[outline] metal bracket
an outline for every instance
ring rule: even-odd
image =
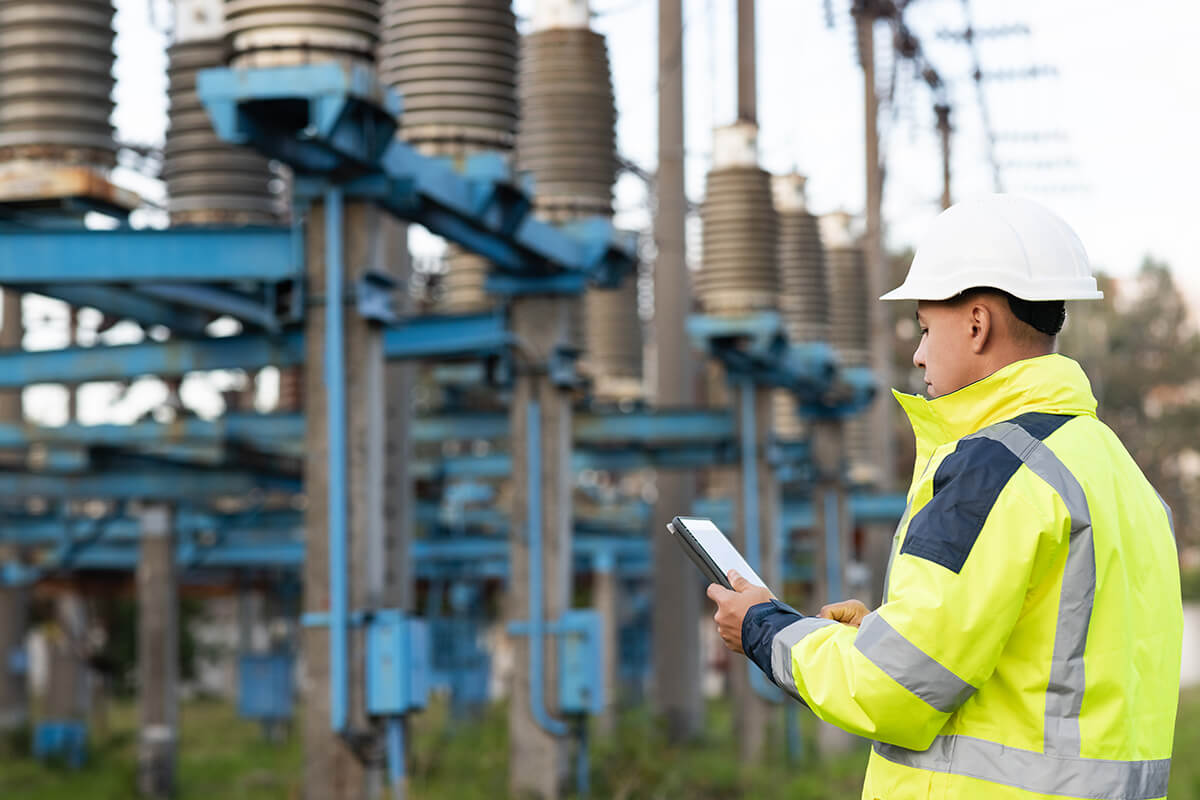
[[[367,270],[359,276],[355,284],[355,300],[358,313],[365,319],[386,324],[394,324],[400,320],[395,301],[395,294],[402,284],[393,276],[387,273],[375,270]]]

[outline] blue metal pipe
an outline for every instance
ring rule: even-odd
[[[740,382],[740,446],[742,481],[744,537],[747,563],[757,572],[760,564],[761,554],[759,539],[758,486],[756,443],[755,387],[749,380]]]
[[[536,395],[538,387],[532,384],[526,413],[527,465],[527,494],[529,582],[529,612],[530,700],[532,714],[536,723],[549,734],[560,737],[567,733],[567,726],[563,721],[552,718],[546,709],[544,694],[544,655],[545,623],[543,615],[542,493],[541,481],[542,465],[540,403]]]
[[[392,786],[394,800],[404,800],[406,786],[405,782],[406,770],[405,757],[404,720],[399,717],[389,717],[386,724],[386,753],[389,776],[389,781]]]
[[[330,685],[331,721],[333,730],[340,734],[347,730],[348,700],[347,662],[348,642],[347,612],[348,608],[346,398],[344,353],[342,232],[343,196],[339,188],[330,188],[325,193],[324,211],[326,252],[324,377],[327,395],[326,421],[329,453],[328,518],[330,590],[330,638],[331,644]]]
[[[755,398],[756,387],[752,381],[744,380],[739,384],[740,446],[745,554],[748,565],[756,572],[760,572],[761,554],[759,525],[760,521],[758,492],[757,429]],[[752,690],[765,700],[777,702],[781,699],[777,690],[756,667],[747,662],[745,666],[749,673],[749,680]]]
[[[838,496],[835,492],[827,491],[824,496],[825,545],[826,554],[825,563],[828,598],[830,602],[837,602],[843,598],[839,510]]]

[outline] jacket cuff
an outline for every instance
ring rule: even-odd
[[[742,647],[746,655],[774,682],[774,677],[771,666],[772,643],[776,634],[805,617],[790,606],[772,598],[771,601],[754,605],[747,612],[742,623]]]

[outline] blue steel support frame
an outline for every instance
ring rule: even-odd
[[[613,286],[634,266],[635,243],[631,237],[615,234],[609,222],[598,218],[559,228],[531,218],[531,201],[498,157],[483,155],[468,159],[463,176],[447,161],[427,158],[393,136],[400,101],[367,68],[320,64],[249,70],[212,69],[198,75],[197,90],[221,139],[253,147],[294,167],[300,175],[335,177],[342,182],[347,193],[372,200],[401,218],[420,223],[430,230],[488,258],[501,270],[535,279],[565,274],[582,274],[595,284]],[[298,113],[281,116],[277,109],[280,102],[289,103]],[[303,179],[296,184],[298,193],[313,191]]]

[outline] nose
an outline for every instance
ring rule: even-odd
[[[912,360],[915,367],[924,369],[926,365],[926,347],[927,335],[922,335],[917,348],[914,352]]]

